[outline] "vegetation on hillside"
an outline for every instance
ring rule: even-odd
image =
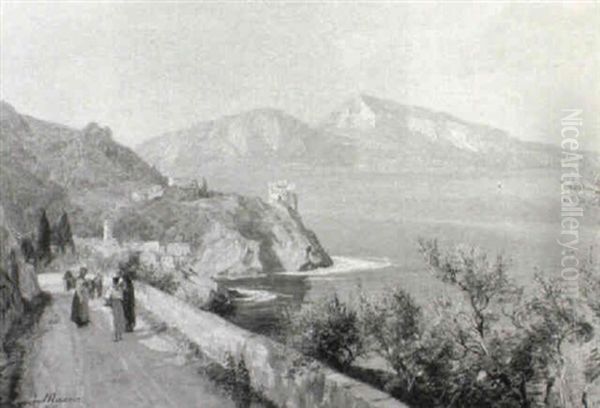
[[[580,350],[598,334],[600,311],[600,272],[591,258],[581,265],[582,291],[575,296],[568,292],[562,280],[537,274],[535,291],[527,294],[507,277],[508,262],[502,256],[492,257],[480,249],[460,245],[450,249],[440,249],[436,240],[420,241],[420,249],[431,272],[439,279],[456,289],[457,296],[440,298],[431,309],[425,310],[404,290],[397,288],[375,297],[362,296],[357,305],[346,304],[335,296],[303,309],[292,316],[287,333],[288,341],[305,354],[379,386],[414,407],[531,407],[535,406],[558,407],[579,405],[586,397],[586,387],[576,378],[585,378],[588,383],[595,381],[594,373],[600,371],[600,367],[585,368],[587,357],[571,351]],[[393,374],[379,373],[377,379],[364,377],[374,373],[352,367],[357,357],[370,354],[384,358]]]

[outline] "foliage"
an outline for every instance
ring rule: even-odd
[[[51,246],[50,248],[51,240],[51,230],[49,222],[47,218],[45,209],[41,209],[38,227],[37,244],[36,253],[38,260],[45,260],[48,264],[51,260]]]
[[[172,273],[158,271],[152,268],[143,267],[138,271],[137,278],[142,281],[160,290],[170,294],[174,294],[177,290],[179,288],[179,284]]]
[[[225,317],[230,316],[235,313],[235,305],[232,301],[231,296],[226,290],[219,290],[217,291],[211,290],[207,301],[202,307],[202,309],[219,315]]]
[[[450,251],[440,251],[436,241],[420,241],[420,249],[432,271],[443,281],[457,288],[466,301],[466,307],[455,307],[450,299],[438,306],[438,312],[441,318],[436,328],[443,333],[443,337],[451,340],[452,357],[449,365],[450,369],[445,375],[446,393],[439,399],[444,405],[455,406],[473,405],[477,406],[528,407],[540,401],[540,397],[530,394],[529,385],[535,381],[547,390],[541,399],[548,402],[555,393],[563,394],[558,383],[563,378],[565,359],[563,345],[567,342],[588,342],[593,334],[592,327],[585,314],[581,312],[581,301],[568,295],[558,279],[545,279],[539,274],[536,279],[538,291],[534,296],[523,300],[523,288],[517,288],[506,276],[507,263],[499,256],[491,262],[485,253],[478,249],[459,246]]]
[[[71,227],[67,213],[63,212],[58,222],[52,231],[57,245],[60,249],[63,254],[66,247],[70,247],[73,252],[75,249]]]
[[[579,268],[579,272],[581,276],[581,283],[580,287],[581,293],[587,301],[588,305],[594,312],[597,318],[600,318],[600,264],[597,264],[594,260],[593,253],[593,247],[589,248],[588,256],[583,261]]]
[[[247,368],[243,357],[236,363],[235,359],[232,354],[228,353],[226,361],[224,379],[224,384],[228,392],[231,396],[237,408],[248,408],[251,404],[253,391],[252,391],[250,379],[250,374]]]
[[[581,273],[587,283],[580,288],[585,296],[573,296],[560,279],[548,279],[537,273],[535,292],[525,297],[523,289],[515,285],[507,276],[508,263],[502,256],[490,257],[480,249],[461,245],[441,251],[436,241],[420,241],[420,250],[435,276],[456,290],[455,296],[438,298],[431,309],[423,310],[408,293],[401,289],[389,290],[380,296],[368,298],[362,296],[359,304],[360,352],[373,352],[386,360],[395,373],[392,378],[383,378],[381,385],[394,396],[416,407],[440,407],[487,406],[502,407],[563,406],[580,397],[566,378],[566,362],[569,358],[566,343],[576,347],[592,339],[594,332],[589,310],[598,313],[600,277],[591,260],[582,265]],[[337,366],[348,366],[351,362],[332,364],[332,350],[345,350],[340,345],[350,338],[342,328],[351,327],[352,313],[335,298],[294,316],[290,325],[296,346],[306,354]]]
[[[420,369],[417,364],[415,357],[421,347],[420,343],[423,333],[423,317],[421,309],[407,292],[401,289],[396,289],[386,293],[379,299],[370,301],[364,297],[361,298],[360,306],[361,312],[361,320],[365,337],[371,340],[370,346],[375,352],[386,360],[394,370],[407,390],[411,389]]]
[[[36,253],[35,248],[30,238],[26,237],[23,237],[20,242],[20,247],[22,255],[26,263],[35,264],[36,262]]]
[[[119,270],[122,275],[127,275],[132,279],[138,279],[160,290],[173,295],[179,288],[179,283],[172,273],[160,271],[150,267],[144,266],[139,262],[139,253],[131,253],[127,261],[119,263]]]
[[[346,369],[359,357],[364,354],[364,344],[360,329],[358,314],[339,299],[337,295],[333,295],[331,298],[325,299],[311,307],[305,308],[292,316],[287,332],[288,342],[306,355],[315,358],[340,369]]]

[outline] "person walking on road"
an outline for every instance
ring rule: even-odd
[[[87,271],[86,267],[81,267],[79,275],[75,282],[75,292],[73,296],[71,311],[71,320],[79,327],[86,326],[89,322],[89,295],[88,284],[85,278]]]
[[[112,309],[114,341],[116,342],[122,340],[122,335],[125,329],[125,318],[123,306],[124,288],[124,284],[118,276],[114,276],[112,281],[112,285],[108,291],[106,296],[107,302]]]
[[[125,330],[128,332],[133,332],[136,323],[135,304],[135,297],[133,281],[133,273],[124,265],[120,265],[119,274],[122,280],[124,285],[123,292],[123,308],[125,316],[126,324]]]

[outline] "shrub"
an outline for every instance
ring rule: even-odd
[[[209,297],[205,304],[201,307],[202,309],[219,315],[225,317],[230,316],[235,313],[235,305],[232,301],[231,296],[226,290],[219,290],[217,291],[211,290]]]
[[[377,300],[367,300],[364,296],[360,299],[361,319],[365,338],[370,340],[370,348],[387,361],[409,391],[412,386],[420,369],[416,364],[415,354],[419,351],[421,338],[423,334],[423,318],[421,309],[407,292],[401,289],[396,289],[386,293]]]
[[[250,375],[242,356],[237,363],[231,352],[227,356],[224,373],[222,377],[224,385],[226,390],[231,396],[234,401],[236,408],[247,408],[251,405],[253,393],[250,381]]]
[[[364,347],[357,313],[340,300],[336,294],[330,298],[325,299],[310,307],[301,310],[292,316],[287,331],[288,342],[304,354],[322,361],[337,368],[346,369],[364,352]]]
[[[122,274],[128,276],[132,279],[138,279],[160,290],[173,295],[179,287],[179,283],[176,279],[173,273],[160,271],[153,268],[142,265],[139,261],[139,253],[132,253],[126,262],[121,262],[119,265],[119,269]]]
[[[146,283],[160,290],[170,294],[174,294],[177,290],[179,288],[179,284],[172,273],[158,271],[152,268],[142,267],[137,270],[137,279]]]

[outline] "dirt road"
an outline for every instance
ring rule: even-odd
[[[233,402],[225,396],[211,383],[196,372],[177,351],[176,343],[165,334],[158,334],[151,330],[148,324],[141,319],[134,333],[125,333],[123,342],[112,342],[110,309],[102,305],[101,300],[93,300],[90,305],[91,323],[88,327],[78,328],[70,321],[70,307],[72,293],[65,293],[59,275],[40,275],[40,283],[43,289],[52,293],[53,301],[44,313],[27,365],[21,398],[22,406],[48,407],[71,407],[126,408],[149,407],[155,408],[214,407],[225,408],[234,406]]]

